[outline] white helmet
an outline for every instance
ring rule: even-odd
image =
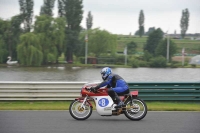
[[[109,75],[113,73],[112,72],[111,68],[107,67],[104,68],[100,71],[102,72],[100,72],[103,80],[106,80]]]

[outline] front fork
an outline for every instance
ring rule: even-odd
[[[81,108],[85,109],[85,105],[84,105],[88,97],[88,94],[84,99],[82,103],[80,108]]]

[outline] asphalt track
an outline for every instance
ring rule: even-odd
[[[143,120],[139,121],[131,121],[123,115],[118,116],[106,117],[99,116],[95,110],[90,118],[84,121],[78,121],[74,119],[70,116],[69,111],[0,111],[0,133],[200,133],[200,112],[149,112]]]

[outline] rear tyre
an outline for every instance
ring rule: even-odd
[[[133,98],[131,103],[131,98],[125,102],[126,108],[124,112],[125,115],[128,119],[136,121],[143,119],[146,115],[147,113],[147,107],[146,103],[142,100],[138,98]]]
[[[70,105],[69,110],[70,114],[74,119],[79,120],[85,120],[91,116],[92,112],[92,107],[88,104],[90,103],[85,102],[84,106],[85,107],[81,108],[82,102],[77,100],[74,100]]]

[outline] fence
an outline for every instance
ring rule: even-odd
[[[45,100],[52,100],[50,101],[59,100],[72,100],[77,97],[79,97],[81,87],[87,82],[0,82],[0,101],[22,100],[32,101]],[[139,97],[144,100],[159,101],[200,101],[200,82],[174,83],[169,83],[141,82],[137,83],[131,82],[132,83],[128,83],[131,90],[138,90],[139,92]]]
[[[168,82],[163,83],[159,83],[153,82],[154,83],[148,82],[150,83],[129,83],[129,86],[131,90],[139,90],[139,95],[142,99],[146,100],[157,101],[200,101],[200,82],[186,82],[182,83],[178,82],[166,83]]]
[[[85,82],[0,82],[0,101],[15,100],[72,100],[76,97],[80,96],[80,90],[83,84],[85,84]]]

